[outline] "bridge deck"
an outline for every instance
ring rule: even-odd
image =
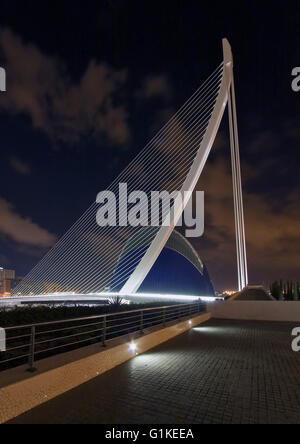
[[[218,320],[214,319],[152,350],[151,350],[75,389],[30,411],[15,419],[12,423],[151,423],[300,423],[300,388],[299,383],[300,353],[293,352],[291,348],[291,331],[295,326],[288,323]]]

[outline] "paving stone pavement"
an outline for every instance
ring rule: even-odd
[[[300,423],[300,353],[293,352],[291,348],[291,330],[298,325],[286,323],[221,320],[213,319],[165,343],[62,395],[10,421],[15,424],[104,424],[195,424],[199,423],[256,424]]]

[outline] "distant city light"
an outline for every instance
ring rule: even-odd
[[[238,292],[236,291],[238,290],[225,290],[224,289],[223,294],[230,296]]]

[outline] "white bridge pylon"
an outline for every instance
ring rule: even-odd
[[[240,291],[248,285],[248,278],[245,233],[241,176],[237,120],[235,96],[233,68],[233,58],[230,44],[227,39],[223,39],[223,74],[217,100],[204,136],[200,144],[199,149],[192,166],[180,190],[183,197],[185,192],[193,192],[203,170],[215,139],[227,104],[228,104],[230,138],[232,167],[233,190],[235,221],[237,257],[238,275],[238,286]],[[125,295],[135,293],[140,287],[168,240],[188,202],[189,201],[183,199],[181,207],[175,203],[171,210],[169,217],[171,222],[168,226],[162,226],[158,232],[141,260],[127,281],[121,289],[120,293]],[[181,200],[181,196],[177,197]]]

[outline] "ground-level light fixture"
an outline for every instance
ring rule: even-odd
[[[132,352],[136,352],[137,347],[136,342],[135,344],[132,340],[129,345],[129,350]]]

